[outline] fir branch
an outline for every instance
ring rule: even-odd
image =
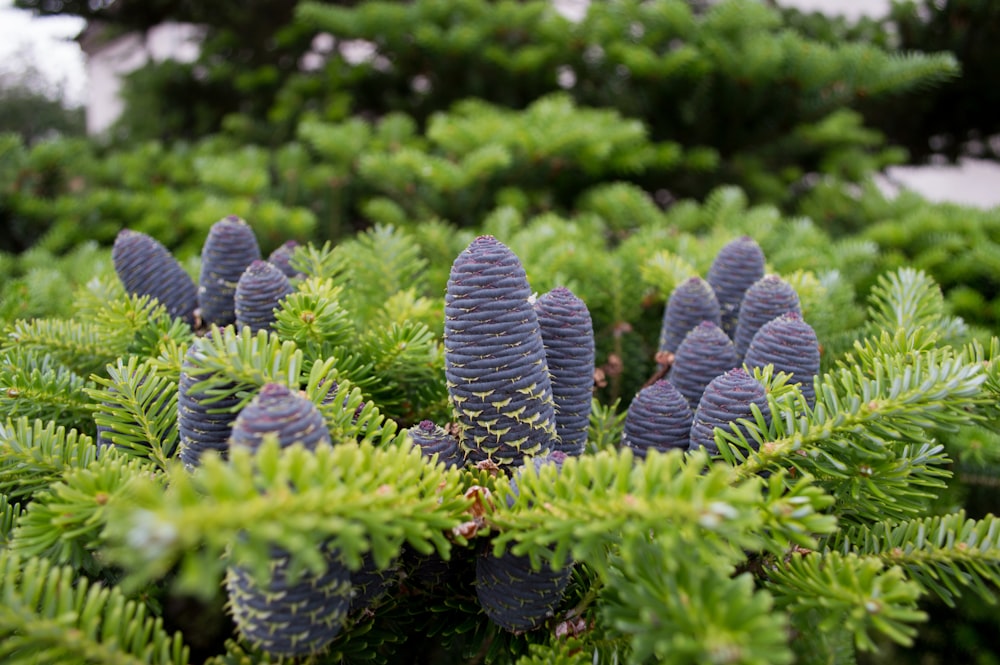
[[[97,376],[92,377],[99,387],[86,390],[93,400],[102,404],[95,413],[94,419],[98,426],[110,429],[101,436],[127,454],[151,460],[161,468],[165,468],[168,458],[172,457],[178,441],[177,420],[177,382],[157,374],[150,362],[140,363],[136,356],[130,356],[127,363],[121,359],[106,368],[109,379]]]
[[[557,568],[565,564],[568,558],[605,571],[607,547],[617,546],[628,557],[654,533],[660,543],[698,543],[699,557],[708,565],[726,568],[745,558],[743,552],[778,546],[762,536],[765,523],[790,537],[814,544],[809,534],[832,529],[832,521],[816,514],[830,502],[819,492],[805,490],[805,484],[786,497],[784,490],[762,496],[760,479],[737,482],[736,470],[720,465],[706,466],[707,456],[704,452],[660,454],[651,450],[645,460],[635,460],[628,449],[566,459],[557,475],[553,465],[525,465],[517,480],[517,494],[501,485],[499,505],[510,504],[509,510],[497,509],[487,520],[501,532],[492,540],[497,555],[513,542],[512,551],[517,555],[529,554],[534,562],[544,558]]]
[[[204,373],[206,377],[191,386],[192,393],[204,393],[217,400],[233,395],[239,395],[243,398],[236,408],[242,408],[252,397],[254,392],[267,383],[278,383],[291,387],[298,387],[302,381],[304,369],[303,352],[291,341],[282,341],[275,333],[261,330],[254,333],[246,326],[237,333],[231,325],[221,329],[214,325],[209,333],[195,342],[198,346],[198,353],[192,358],[193,374],[200,376]]]
[[[281,339],[293,341],[309,358],[328,357],[337,349],[353,341],[356,334],[355,326],[350,314],[340,303],[344,287],[336,286],[330,278],[311,277],[299,283],[295,292],[284,299],[277,310],[273,328]]]
[[[823,629],[844,629],[853,634],[856,647],[864,651],[874,650],[876,646],[871,634],[876,631],[902,645],[910,645],[917,630],[910,624],[926,620],[926,614],[917,609],[917,602],[922,592],[920,585],[908,579],[900,566],[887,567],[878,558],[828,552],[826,553],[795,553],[768,570],[768,588],[774,593],[778,607],[796,613],[819,609],[825,617],[819,626]]]
[[[99,460],[92,462],[84,468],[69,468],[59,481],[52,483],[45,492],[36,493],[18,523],[10,543],[10,549],[26,558],[35,556],[48,558],[56,564],[71,564],[74,569],[97,573],[101,564],[95,557],[95,552],[101,544],[100,534],[106,524],[110,505],[125,496],[129,483],[138,477],[154,478],[149,462],[107,450]]]
[[[960,319],[947,316],[947,308],[939,286],[932,278],[922,271],[910,268],[901,268],[893,272],[880,275],[870,294],[869,316],[872,328],[894,334],[903,329],[913,335],[932,333],[934,339],[951,342],[964,340],[967,334],[964,324]]]
[[[135,479],[126,499],[116,503],[107,524],[106,537],[115,544],[110,554],[129,571],[131,582],[144,582],[159,576],[179,562],[181,587],[199,594],[212,593],[227,562],[249,568],[259,579],[266,579],[270,548],[278,546],[291,554],[290,569],[321,572],[325,564],[319,553],[325,547],[339,550],[352,571],[361,567],[363,554],[370,552],[378,569],[385,569],[399,556],[404,543],[424,554],[435,551],[447,558],[452,547],[450,537],[463,544],[463,537],[450,532],[467,518],[465,512],[471,503],[462,496],[459,472],[426,464],[419,449],[403,446],[380,448],[346,442],[309,451],[296,444],[281,451],[274,439],[268,439],[254,456],[249,450],[233,449],[228,462],[209,455],[193,474],[172,465],[168,471],[169,487],[165,492],[159,478]]]
[[[827,543],[828,548],[843,553],[878,558],[886,565],[902,566],[912,579],[934,593],[951,607],[964,589],[971,589],[989,602],[993,601],[1000,582],[1000,520],[991,514],[979,520],[968,518],[963,510],[953,514],[918,518],[898,523],[882,522],[868,526],[856,526],[838,534]]]
[[[627,414],[627,410],[620,410],[620,400],[615,400],[611,405],[604,405],[596,399],[592,400],[587,439],[587,452],[595,452],[607,450],[614,450],[620,447],[624,424]]]
[[[382,447],[399,443],[404,435],[395,421],[388,419],[372,401],[366,401],[361,390],[348,379],[341,377],[336,358],[314,363],[304,389],[306,396],[317,405],[334,441],[356,440]]]
[[[370,361],[377,379],[366,391],[376,403],[386,411],[408,422],[414,422],[420,419],[438,417],[447,410],[442,406],[447,403],[448,396],[444,379],[444,356],[440,345],[433,333],[422,323],[405,322],[369,330],[359,341],[360,353]]]
[[[7,495],[0,493],[0,550],[7,549],[9,540],[15,525],[23,511],[22,504],[18,503],[11,503]]]
[[[69,665],[91,663],[114,665],[168,664],[188,665],[188,653],[179,633],[171,636],[164,630],[161,619],[148,616],[144,604],[128,599],[116,588],[92,584],[85,578],[77,579],[70,567],[57,568],[46,560],[21,556],[0,550],[0,596],[5,600],[0,606],[0,659],[11,665]]]
[[[974,422],[974,410],[982,401],[981,386],[986,378],[974,347],[957,352],[949,347],[902,353],[878,352],[899,345],[899,338],[883,338],[855,347],[857,360],[848,359],[817,382],[817,403],[811,410],[796,390],[792,399],[771,400],[772,424],[759,435],[765,442],[751,440],[739,429],[715,431],[722,456],[738,466],[738,475],[745,476],[790,467],[815,477],[818,483],[837,498],[841,516],[877,521],[887,517],[908,518],[920,509],[950,473],[944,468],[948,461],[941,446],[933,440],[934,432]]]
[[[91,406],[85,390],[90,384],[81,376],[57,362],[50,356],[15,347],[0,353],[0,411],[12,417],[20,416],[55,421],[70,426],[90,429],[91,423],[90,410]]]
[[[765,665],[792,662],[792,654],[787,643],[787,617],[774,611],[774,601],[768,592],[755,589],[753,577],[748,573],[732,576],[725,570],[703,565],[699,558],[661,548],[654,540],[636,548],[627,557],[615,558],[603,597],[602,621],[628,638],[631,649],[627,661],[635,663],[655,661],[688,664],[726,662]]]
[[[8,419],[5,423],[0,423],[0,491],[11,498],[26,499],[57,481],[67,470],[83,468],[95,460],[97,450],[91,437],[72,429],[67,429],[52,422],[45,423],[40,420],[30,421],[26,416],[15,420]]]
[[[3,351],[8,352],[13,348],[51,357],[57,362],[84,376],[101,371],[105,365],[126,352],[130,338],[128,331],[116,330],[111,332],[93,323],[64,319],[17,320],[12,326],[3,345]]]

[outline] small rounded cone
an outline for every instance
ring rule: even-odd
[[[637,457],[644,458],[648,450],[653,449],[664,452],[674,449],[686,450],[689,444],[692,412],[687,400],[669,381],[661,380],[641,390],[631,402],[625,418],[622,444],[634,451]]]
[[[262,329],[270,329],[282,299],[294,291],[289,279],[278,268],[263,260],[254,260],[247,268],[238,281],[234,297],[234,301],[237,330],[247,326],[255,333]]]
[[[711,286],[707,281],[699,277],[691,277],[677,286],[670,295],[665,309],[661,327],[659,350],[664,352],[675,353],[686,335],[703,321],[709,321],[721,327],[721,311],[719,303]]]
[[[198,291],[195,283],[173,256],[163,245],[151,237],[138,231],[124,229],[117,234],[112,250],[112,259],[115,270],[126,291],[132,295],[153,297],[163,305],[171,316],[185,320],[189,325],[193,325],[198,304]]]
[[[406,430],[413,443],[420,448],[422,454],[429,458],[437,453],[439,461],[447,467],[460,467],[464,465],[464,455],[459,445],[458,439],[448,431],[429,420],[424,420]]]
[[[767,275],[756,282],[747,290],[740,308],[734,341],[738,357],[743,358],[752,338],[764,324],[788,312],[801,313],[799,297],[793,287],[777,275]]]
[[[300,245],[297,241],[293,240],[287,241],[270,253],[267,260],[284,274],[289,279],[298,277],[302,275],[291,265],[291,259],[296,250]]]
[[[331,443],[330,433],[324,420],[318,409],[311,401],[281,384],[270,383],[263,386],[258,393],[239,413],[233,425],[230,445],[244,447],[257,450],[267,435],[275,436],[280,446],[286,447],[298,442],[311,451],[319,445]]]
[[[742,299],[748,288],[765,275],[765,256],[759,245],[750,236],[743,236],[732,241],[723,247],[716,256],[707,275],[707,280],[714,292],[720,305],[722,328],[730,338],[734,335]]]
[[[667,378],[687,400],[692,409],[696,408],[707,385],[716,377],[738,366],[738,360],[735,349],[730,339],[718,326],[711,322],[705,320],[687,334],[675,354],[674,361]]]
[[[821,360],[819,343],[815,331],[799,314],[792,312],[778,317],[763,325],[754,336],[747,351],[744,361],[745,365],[750,368],[772,365],[776,371],[784,372],[791,375],[790,382],[799,384],[801,392],[811,406],[815,401],[814,377],[819,373]]]
[[[690,435],[689,450],[705,449],[712,455],[717,455],[719,450],[716,444],[714,432],[717,427],[729,432],[733,423],[742,418],[755,422],[751,405],[757,405],[768,424],[771,417],[764,386],[743,369],[739,367],[719,376],[708,385],[694,414]],[[748,436],[747,440],[753,442],[752,438]]]
[[[221,327],[235,323],[235,291],[240,278],[252,262],[261,258],[261,252],[252,228],[243,220],[236,216],[229,216],[212,224],[202,249],[201,257],[202,263],[198,289],[198,299],[202,321],[206,326],[217,325]]]

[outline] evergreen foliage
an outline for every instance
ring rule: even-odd
[[[875,109],[956,74],[952,56],[901,52],[880,24],[823,24],[749,0],[592,3],[580,20],[567,20],[546,1],[274,2],[258,5],[123,2],[43,4],[38,11],[104,17],[124,29],[182,17],[207,25],[200,62],[154,66],[132,77],[130,103],[155,90],[106,141],[0,139],[0,236],[0,314],[0,658],[13,662],[328,663],[846,663],[899,656],[925,634],[932,598],[950,606],[991,597],[1000,583],[996,517],[961,510],[960,476],[994,473],[1000,461],[1000,342],[996,338],[996,212],[932,204],[910,193],[887,199],[869,178],[905,156],[865,121]],[[773,312],[749,290],[765,275],[795,297]],[[182,283],[200,289],[202,321],[159,288]],[[159,243],[123,271],[115,239]],[[794,363],[776,353],[794,340]],[[368,55],[345,47],[367,39]]]

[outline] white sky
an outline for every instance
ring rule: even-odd
[[[32,63],[44,74],[47,86],[63,86],[65,98],[74,103],[83,103],[86,84],[81,52],[73,39],[83,27],[82,21],[69,17],[35,18],[30,13],[13,9],[13,0],[0,0],[0,73],[16,73]],[[1000,170],[993,164],[968,160],[959,167],[894,169],[890,172],[898,181],[919,191],[932,200],[950,200],[980,206],[1000,205]],[[808,10],[820,10],[839,13],[854,18],[864,15],[881,15],[887,11],[891,0],[781,0],[782,4]],[[582,11],[588,0],[557,0],[569,14]]]

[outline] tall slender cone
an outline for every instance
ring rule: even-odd
[[[623,445],[632,449],[638,457],[644,458],[649,449],[666,452],[672,449],[688,449],[692,419],[692,411],[686,399],[669,381],[661,380],[641,390],[631,402],[626,415],[622,440]]]
[[[261,252],[252,228],[242,219],[231,215],[213,224],[204,243],[201,256],[202,262],[198,293],[201,319],[205,325],[217,325],[221,327],[234,323],[236,319],[235,308],[235,294],[238,281],[246,269],[253,261],[261,258]]]
[[[531,293],[523,266],[515,254],[492,236],[479,236],[459,255],[452,266],[445,297],[445,368],[449,396],[457,418],[459,440],[469,462],[475,464],[488,459],[501,466],[520,466],[524,456],[540,454],[552,449],[557,439],[552,389],[537,315],[529,300]]]
[[[659,350],[663,352],[675,353],[686,335],[703,321],[709,321],[721,327],[721,309],[717,298],[710,284],[700,277],[691,277],[680,284],[672,291],[664,311],[659,344]]]
[[[279,307],[281,299],[295,291],[290,282],[282,271],[270,263],[262,260],[254,260],[246,269],[238,281],[234,297],[236,324],[237,330],[247,325],[254,332],[263,329],[269,329],[275,318],[275,310]]]
[[[734,336],[742,299],[747,289],[764,275],[765,267],[765,257],[759,245],[750,236],[743,236],[729,243],[721,249],[715,258],[708,272],[707,281],[711,285],[720,305],[722,328],[730,337]]]
[[[270,577],[264,582],[255,579],[240,565],[227,566],[226,586],[229,597],[229,606],[238,630],[247,641],[273,656],[300,656],[319,652],[329,645],[339,632],[349,611],[353,592],[351,575],[334,548],[325,547],[322,552],[327,567],[320,575],[306,571],[293,581],[289,576],[289,553],[273,545],[270,552]],[[233,426],[231,446],[244,446],[256,451],[266,437],[273,436],[282,448],[298,443],[309,449],[331,444],[330,432],[314,403],[282,384],[271,383],[263,386],[257,395],[240,413]]]
[[[198,290],[194,282],[169,251],[158,241],[143,233],[123,228],[117,235],[112,250],[112,259],[115,270],[126,291],[132,295],[146,295],[157,299],[172,317],[181,318],[191,325],[195,323],[195,312],[198,306]]]
[[[688,333],[676,352],[673,364],[667,378],[687,400],[692,409],[696,408],[706,386],[716,377],[738,366],[738,359],[732,342],[720,328],[711,322],[704,321]]]
[[[718,454],[719,450],[715,442],[714,431],[716,427],[731,431],[731,425],[740,419],[746,419],[751,422],[755,421],[751,405],[755,404],[761,411],[765,420],[769,425],[771,416],[764,386],[743,369],[739,368],[725,373],[712,381],[706,389],[694,414],[691,430],[689,449],[693,451],[703,447],[712,455]],[[748,436],[748,440],[753,442],[752,438]]]
[[[586,443],[593,397],[595,348],[592,318],[585,303],[566,287],[557,287],[537,300],[534,305],[538,318],[553,392],[556,427],[558,438],[555,449],[570,455],[578,455],[583,452]]]
[[[215,451],[224,456],[228,453],[228,446],[232,425],[238,415],[232,411],[241,400],[234,395],[216,401],[209,395],[191,390],[193,386],[206,378],[208,373],[196,371],[195,362],[199,353],[197,341],[190,346],[182,363],[178,385],[178,430],[179,436],[178,457],[189,469],[198,466],[202,455],[208,451]]]
[[[820,350],[816,332],[798,313],[790,312],[768,322],[760,328],[751,341],[743,363],[751,369],[757,367],[762,368],[770,364],[775,370],[791,374],[791,382],[799,384],[802,394],[811,406],[815,400],[814,378],[820,371]]]
[[[479,551],[476,561],[476,591],[477,597],[487,616],[502,628],[513,633],[521,633],[538,628],[548,619],[553,616],[561,601],[571,577],[572,566],[568,563],[559,570],[553,570],[546,562],[537,570],[533,569],[529,557],[513,555],[508,549],[498,557],[494,556],[491,543],[486,543]],[[546,464],[554,464],[558,470],[566,458],[565,454],[558,450],[547,455],[533,457],[532,462],[536,471]],[[518,494],[517,480],[523,468],[515,472],[511,485],[514,495]]]
[[[798,295],[792,286],[776,275],[767,275],[756,282],[748,289],[741,304],[734,341],[738,357],[742,359],[754,335],[766,323],[788,312],[802,314]]]

